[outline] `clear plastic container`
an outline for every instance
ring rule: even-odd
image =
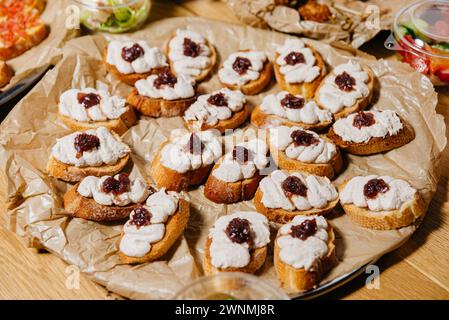
[[[89,29],[95,31],[99,31],[113,33],[121,33],[137,29],[143,24],[148,17],[151,5],[150,0],[72,0],[80,9],[80,20],[83,25]]]
[[[420,1],[412,4],[404,8],[396,15],[394,20],[392,34],[384,44],[389,49],[396,50],[401,57],[402,61],[407,63],[417,70],[428,76],[434,85],[438,86],[443,85],[449,85],[449,1],[439,0],[433,0],[429,1]]]
[[[258,277],[249,274],[238,272],[223,272],[215,275],[202,277],[189,284],[178,292],[173,298],[177,300],[287,300],[290,298],[283,291],[270,285]]]

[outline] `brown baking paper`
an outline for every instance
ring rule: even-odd
[[[70,4],[70,0],[47,0],[47,4],[41,16],[42,19],[49,29],[49,33],[46,39],[36,46],[27,51],[21,55],[5,62],[14,70],[14,75],[9,84],[0,89],[0,92],[6,91],[12,88],[24,79],[37,73],[44,72],[50,66],[55,64],[62,56],[62,47],[66,41],[75,37],[79,34],[79,29],[66,28],[66,20],[68,17],[66,10]]]
[[[315,39],[325,40],[326,42],[341,41],[349,43],[355,48],[357,48],[374,37],[380,30],[389,30],[393,21],[393,13],[399,8],[415,1],[413,0],[392,0],[388,1],[376,0],[360,1],[346,0],[320,1],[328,5],[334,17],[331,22],[323,23],[302,20],[297,9],[281,5],[276,5],[276,0],[224,0],[242,22],[251,26],[263,28],[271,28],[278,31],[309,37]]]
[[[201,260],[208,229],[219,216],[238,210],[255,210],[252,201],[229,205],[217,205],[203,197],[203,186],[184,194],[191,203],[191,218],[184,236],[173,246],[168,254],[158,261],[135,266],[119,265],[117,250],[123,223],[98,223],[68,217],[62,206],[62,197],[69,185],[45,175],[46,163],[55,140],[71,132],[56,119],[59,94],[68,89],[95,86],[97,81],[107,84],[112,92],[125,97],[131,88],[117,81],[108,74],[101,60],[107,41],[102,35],[72,39],[64,49],[64,57],[12,111],[0,127],[0,168],[10,209],[7,214],[10,229],[24,238],[30,246],[42,246],[68,263],[77,266],[94,280],[114,292],[129,298],[169,298],[184,285],[201,275]],[[376,108],[396,110],[413,125],[417,138],[407,145],[385,154],[367,157],[347,156],[349,165],[336,182],[355,175],[372,173],[387,174],[407,180],[421,192],[427,205],[436,189],[438,178],[437,168],[441,153],[446,144],[445,127],[442,116],[436,115],[437,96],[429,80],[403,63],[356,57],[349,52],[316,41],[306,40],[320,52],[330,67],[351,59],[360,60],[372,68],[376,76],[376,91],[373,103]],[[220,63],[233,51],[250,48],[267,51],[272,58],[275,47],[289,37],[283,34],[197,18],[173,18],[152,23],[143,30],[134,34],[132,38],[148,40],[152,45],[163,46],[171,33],[178,28],[187,28],[203,34],[218,50]],[[415,225],[396,231],[376,231],[362,228],[353,223],[343,214],[336,212],[330,220],[337,233],[338,263],[322,282],[326,283],[363,265],[400,246],[415,231]],[[142,117],[138,123],[122,136],[133,150],[132,163],[126,166],[132,177],[141,176],[148,179],[148,165],[162,142],[166,140],[172,129],[184,127],[181,117],[153,119]],[[276,281],[271,254],[258,275],[276,285]],[[220,88],[216,73],[211,79],[200,85],[200,90],[209,92]],[[274,83],[268,91],[248,99],[253,106],[260,102],[264,95],[280,90]]]

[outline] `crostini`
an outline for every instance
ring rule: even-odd
[[[270,241],[270,233],[268,221],[266,217],[256,212],[246,211],[240,211],[225,216],[221,216],[210,230],[208,238],[205,245],[205,253],[203,259],[203,270],[206,275],[210,275],[222,272],[237,272],[254,273],[261,268],[266,259],[267,253],[267,245]]]
[[[299,215],[305,216],[314,215],[324,215],[332,211],[338,203],[338,192],[328,178],[297,172],[290,172],[279,170],[275,170],[269,175],[262,179],[254,197],[254,203],[256,210],[266,216],[270,221],[281,224],[289,222],[295,217]]]

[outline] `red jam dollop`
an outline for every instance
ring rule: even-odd
[[[298,52],[292,51],[294,52],[290,52],[284,59],[285,62],[289,65],[295,65],[301,63],[305,63],[305,59],[304,55],[300,52]]]
[[[377,179],[372,179],[367,182],[364,186],[363,191],[365,197],[369,199],[375,199],[378,195],[380,193],[385,193],[389,190],[389,186],[383,179],[379,179],[375,178]]]
[[[252,65],[250,60],[246,58],[242,57],[237,57],[234,62],[232,66],[233,70],[237,72],[240,75],[242,75],[246,73],[247,71]]]
[[[349,74],[345,71],[341,74],[337,75],[335,79],[335,83],[339,88],[341,90],[346,92],[350,92],[353,90],[356,83],[355,78],[354,78]]]
[[[188,38],[184,38],[183,45],[183,54],[186,56],[194,58],[198,56],[200,56],[199,55],[201,51],[201,46],[190,39]]]
[[[367,112],[359,111],[355,116],[353,120],[353,126],[359,129],[361,129],[363,127],[368,127],[374,125],[376,121],[375,120],[374,116],[371,112]]]
[[[131,63],[140,57],[144,55],[144,49],[138,44],[136,43],[131,46],[132,47],[126,48],[127,47],[122,48],[121,57],[122,55],[123,60],[127,61],[127,62]]]
[[[85,93],[79,92],[77,95],[77,99],[79,104],[83,105],[84,108],[90,108],[96,105],[100,104],[101,99],[100,95],[93,93]]]
[[[290,235],[295,238],[299,238],[299,239],[304,241],[305,240],[309,237],[314,235],[316,233],[317,229],[317,224],[315,219],[310,219],[302,222],[301,224],[292,226],[290,231]]]
[[[203,147],[204,149],[204,145],[201,140],[201,139],[197,134],[193,133],[190,136],[189,140],[185,147],[185,151],[186,150],[192,154],[195,155],[201,155],[202,151]]]
[[[109,177],[103,181],[102,187],[102,191],[106,193],[112,193],[115,195],[119,195],[123,193],[128,192],[130,189],[131,182],[129,178],[128,174],[122,172],[116,180],[114,177]]]
[[[80,158],[82,156],[83,152],[92,151],[90,150],[98,149],[100,145],[100,141],[98,137],[94,135],[83,133],[81,133],[75,137],[74,143],[74,147],[77,152],[76,158]]]
[[[228,224],[225,230],[226,235],[228,236],[231,241],[237,243],[241,244],[242,243],[249,242],[251,239],[251,234],[250,223],[247,219],[235,218],[228,223]]]
[[[242,164],[246,163],[249,159],[249,150],[246,148],[242,146],[236,146],[233,148],[232,155],[233,160],[238,162],[238,163]]]
[[[211,95],[207,100],[208,103],[219,107],[227,107],[228,105],[227,99],[226,98],[224,94],[220,92],[214,95]]]
[[[155,79],[153,83],[155,88],[160,89],[165,85],[167,85],[172,88],[174,87],[177,82],[177,79],[175,75],[171,72],[170,68],[164,68],[164,70],[158,74],[156,79]]]
[[[281,186],[286,196],[298,195],[304,197],[306,197],[308,188],[307,187],[302,181],[299,177],[293,176],[289,176],[283,181]]]
[[[305,103],[305,99],[301,97],[297,97],[297,96],[291,94],[287,94],[280,102],[283,107],[293,109],[302,109]]]
[[[152,215],[148,210],[143,207],[139,207],[135,209],[134,208],[134,213],[133,213],[131,221],[129,223],[130,225],[134,225],[138,228],[148,225],[151,221]]]
[[[319,141],[314,135],[305,131],[301,130],[296,130],[291,133],[291,137],[295,146],[304,146],[306,147],[315,144],[317,144]]]

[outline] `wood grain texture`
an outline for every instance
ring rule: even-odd
[[[449,261],[449,151],[445,150],[441,165],[442,174],[438,188],[422,226],[404,246],[382,258],[377,264],[381,272],[379,289],[368,289],[365,285],[367,274],[363,274],[353,281],[326,295],[322,298],[338,299],[449,299],[449,275],[447,268]],[[0,299],[114,299],[118,297],[81,275],[80,289],[68,289],[65,284],[68,275],[66,271],[67,265],[58,258],[48,253],[39,253],[35,250],[26,248],[16,235],[4,229],[4,202],[0,199]],[[186,16],[200,16],[235,23],[239,22],[223,2],[208,0],[171,1],[154,1],[149,20],[155,20],[163,17]],[[395,59],[391,52],[383,48],[384,37],[379,36],[361,48],[371,54],[388,59]],[[440,88],[439,93],[439,103],[437,111],[446,117],[446,124],[449,125],[449,89]],[[8,105],[0,108],[1,121],[19,99],[15,99]]]

